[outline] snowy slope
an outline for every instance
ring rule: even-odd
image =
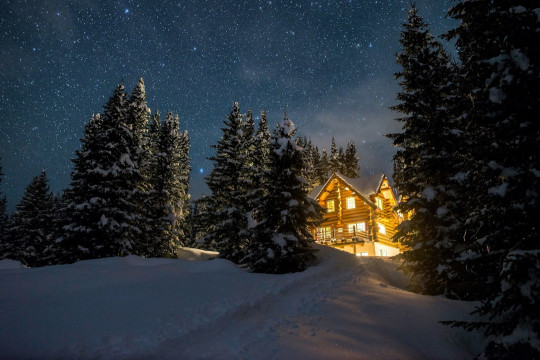
[[[7,266],[0,269],[0,358],[114,358],[231,359],[469,359],[483,348],[478,336],[438,324],[438,320],[465,319],[474,304],[415,294],[402,290],[407,281],[391,261],[374,258],[359,258],[321,245],[319,255],[320,263],[302,273],[282,275],[251,274],[222,259],[203,261],[148,259],[133,257],[92,260],[69,265],[29,269]],[[204,254],[193,253],[189,258],[205,258]]]

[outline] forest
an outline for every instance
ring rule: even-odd
[[[409,218],[401,224],[395,239],[408,248],[397,257],[403,270],[412,276],[412,289],[418,293],[479,302],[472,321],[446,321],[446,325],[484,332],[489,342],[479,359],[540,358],[540,249],[539,245],[540,139],[540,30],[540,12],[531,1],[515,7],[509,2],[459,1],[448,12],[459,24],[441,39],[434,36],[414,5],[402,30],[397,61],[402,69],[395,75],[401,88],[394,107],[403,130],[388,135],[395,147],[393,182],[402,200],[397,209]],[[31,267],[134,254],[145,257],[175,257],[180,246],[199,247],[218,251],[221,257],[259,273],[288,273],[306,270],[317,259],[309,229],[322,219],[323,209],[307,196],[308,190],[336,171],[353,178],[359,175],[358,156],[353,142],[338,150],[333,138],[330,154],[313,146],[308,138],[297,136],[294,124],[286,114],[271,133],[263,110],[256,130],[252,112],[242,113],[236,101],[224,121],[220,140],[214,145],[213,168],[206,181],[211,194],[190,204],[189,191],[189,134],[179,128],[179,116],[167,112],[164,120],[149,112],[142,78],[128,96],[120,83],[100,114],[94,115],[87,124],[80,149],[74,155],[71,187],[56,197],[49,192],[45,171],[34,178],[12,216],[6,214],[5,197],[0,204],[0,257],[16,259]],[[452,58],[446,46],[455,43],[457,59]]]

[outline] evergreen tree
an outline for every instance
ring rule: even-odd
[[[328,160],[327,150],[323,148],[317,167],[317,171],[316,171],[319,184],[325,184],[328,180],[331,172],[329,158]]]
[[[49,189],[48,182],[45,170],[39,176],[35,176],[26,189],[22,199],[16,207],[9,229],[10,237],[15,245],[14,258],[22,262],[26,265],[32,267],[47,265],[47,260],[51,243],[53,200],[52,194]]]
[[[318,185],[317,166],[319,162],[318,150],[314,147],[310,138],[304,140],[302,147],[302,151],[304,159],[305,165],[304,173],[303,175],[308,184],[308,188],[311,189]]]
[[[489,320],[484,323],[469,324],[469,327],[484,327],[491,340],[483,356],[495,359],[526,358],[540,358],[540,315],[537,304],[540,291],[540,264],[538,231],[540,180],[539,172],[540,124],[537,120],[540,114],[540,79],[538,75],[540,64],[540,21],[535,1],[498,2],[475,0],[458,2],[450,11],[450,15],[461,22],[449,35],[455,38],[463,68],[463,84],[464,98],[471,99],[463,115],[467,130],[466,156],[469,160],[465,173],[470,193],[459,193],[468,203],[468,220],[465,240],[466,248],[459,259],[486,285],[481,290],[488,295],[478,312]]]
[[[454,67],[441,45],[430,33],[427,25],[417,13],[417,8],[413,5],[401,36],[402,51],[397,57],[397,61],[402,67],[402,72],[396,74],[396,78],[401,79],[402,92],[398,94],[399,105],[392,107],[406,116],[396,119],[403,123],[403,132],[389,135],[399,149],[394,157],[394,181],[396,187],[405,200],[399,204],[399,210],[410,215],[410,219],[402,223],[396,236],[408,249],[400,256],[404,261],[404,267],[412,273],[417,281],[418,291],[429,294],[444,294],[450,297],[467,298],[471,295],[457,287],[475,280],[466,276],[470,274],[459,272],[451,260],[457,257],[460,250],[456,235],[461,223],[456,213],[457,208],[453,184],[448,180],[456,174],[456,161],[453,156],[457,152],[455,130],[458,126],[450,110],[453,105],[452,90]]]
[[[176,257],[178,247],[184,245],[189,239],[189,231],[186,227],[189,210],[189,200],[188,191],[190,166],[189,161],[189,137],[187,132],[180,132],[178,116],[168,112],[162,124],[158,112],[154,115],[150,130],[150,137],[152,141],[152,155],[149,161],[150,167],[150,181],[151,189],[148,193],[146,206],[151,229],[145,242],[141,242],[140,252],[146,256],[161,257]]]
[[[7,199],[0,189],[0,259],[4,258],[7,254],[8,248],[8,225],[9,219],[7,213]],[[3,178],[2,167],[0,163],[0,186],[2,183]]]
[[[333,136],[331,142],[330,155],[328,160],[329,162],[330,173],[337,172],[339,173],[341,169],[339,151],[335,142],[335,140]]]
[[[71,188],[68,194],[70,201],[66,211],[70,222],[65,226],[63,236],[57,240],[62,244],[64,261],[115,256],[122,256],[133,253],[135,249],[135,241],[141,233],[136,204],[133,201],[133,194],[140,183],[140,172],[138,164],[131,159],[138,158],[133,143],[133,130],[129,123],[128,104],[125,99],[124,86],[119,84],[104,108],[104,116],[96,116],[92,118],[86,128],[81,150],[77,151],[72,179]]]
[[[244,115],[240,113],[239,104],[235,102],[231,111],[224,122],[223,134],[217,145],[213,146],[216,150],[215,156],[210,158],[214,163],[214,168],[207,179],[207,184],[212,192],[209,202],[209,210],[207,214],[213,223],[205,240],[210,247],[215,247],[220,252],[220,256],[237,263],[241,263],[246,254],[246,248],[249,241],[250,233],[248,227],[248,217],[251,210],[246,195],[251,190],[247,186],[249,179],[249,172],[248,151],[250,144],[245,141]]]
[[[248,260],[251,270],[255,272],[276,273],[283,273],[303,271],[315,257],[312,247],[313,239],[308,226],[315,226],[322,218],[322,210],[318,203],[308,197],[306,183],[298,176],[305,167],[301,150],[294,140],[295,126],[286,116],[278,125],[272,137],[270,157],[270,168],[268,172],[268,192],[262,204],[262,220],[256,227],[256,236],[250,245],[250,250]]]
[[[350,141],[347,145],[344,155],[344,161],[343,159],[344,168],[342,174],[350,178],[355,178],[359,177],[359,173],[360,169],[359,164],[359,159],[355,145],[353,141]]]
[[[133,190],[129,195],[128,201],[134,205],[136,209],[133,213],[134,219],[131,221],[136,225],[139,230],[133,234],[139,237],[132,240],[136,243],[145,242],[148,234],[145,234],[146,225],[145,220],[141,215],[145,212],[144,208],[149,187],[146,171],[150,155],[148,129],[150,114],[150,110],[147,105],[144,81],[141,77],[137,82],[126,102],[126,122],[131,134],[131,141],[128,143],[130,158],[136,170],[132,172],[132,182]],[[148,254],[141,253],[138,246],[133,252],[143,256]]]
[[[252,218],[255,220],[259,220],[258,207],[262,198],[266,195],[267,184],[268,180],[266,176],[269,166],[269,156],[271,135],[269,129],[265,110],[262,110],[257,130],[254,139],[255,143],[253,151],[253,171],[251,181],[251,186],[253,190],[252,202],[249,206],[252,212]]]

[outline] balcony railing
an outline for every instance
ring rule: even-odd
[[[350,243],[361,243],[365,242],[370,241],[367,231],[360,231],[355,234],[346,232],[339,232],[335,231],[333,234],[329,234],[319,233],[316,236],[315,241],[320,244],[331,245],[335,244]]]

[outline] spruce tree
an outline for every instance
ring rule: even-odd
[[[176,257],[178,247],[184,246],[189,239],[189,231],[186,227],[189,213],[189,200],[188,191],[190,166],[189,161],[189,137],[187,133],[179,131],[178,115],[174,115],[170,112],[166,114],[165,120],[161,123],[158,111],[154,116],[150,129],[150,137],[152,141],[152,154],[149,160],[150,172],[149,178],[150,186],[146,206],[150,229],[146,241],[140,243],[140,252],[146,256],[161,257]]]
[[[359,159],[357,151],[354,142],[350,141],[347,145],[344,155],[344,161],[343,159],[344,168],[342,172],[344,175],[350,178],[355,178],[359,177],[359,173],[360,169],[359,164]]]
[[[255,272],[276,273],[283,273],[303,271],[314,259],[313,239],[308,227],[315,226],[322,218],[322,210],[318,203],[308,197],[306,184],[300,176],[303,168],[305,167],[301,149],[297,144],[293,137],[296,130],[292,121],[285,117],[278,125],[272,137],[270,156],[270,168],[267,174],[268,180],[268,192],[262,203],[262,221],[257,225],[256,236],[250,245],[248,261],[251,270]]]
[[[8,250],[8,225],[9,219],[7,213],[7,198],[3,193],[0,187],[0,259],[4,258],[7,254]],[[1,163],[0,165],[0,186],[1,186],[4,174],[3,175]]]
[[[206,182],[212,193],[208,200],[209,206],[208,216],[212,223],[208,234],[204,240],[209,246],[217,249],[220,253],[220,257],[239,263],[245,258],[247,246],[250,236],[248,225],[248,217],[251,210],[246,195],[251,190],[245,186],[249,181],[248,149],[250,144],[245,141],[244,115],[240,113],[239,104],[235,102],[232,109],[224,122],[223,135],[216,145],[212,147],[216,149],[216,155],[210,158],[214,163],[214,167]]]
[[[465,241],[466,246],[459,260],[473,272],[484,285],[480,290],[487,295],[478,312],[488,320],[482,323],[468,324],[469,327],[483,327],[491,340],[483,356],[495,359],[524,358],[540,358],[540,315],[538,304],[540,292],[540,264],[538,227],[540,182],[538,150],[540,146],[540,124],[538,120],[540,113],[540,79],[538,75],[540,66],[540,21],[537,4],[533,1],[501,2],[476,0],[458,2],[450,11],[450,15],[461,22],[448,36],[455,38],[463,68],[463,97],[470,100],[463,116],[467,130],[466,155],[469,161],[465,172],[470,191],[459,194],[469,203],[467,230]]]
[[[127,144],[129,147],[130,158],[136,171],[133,171],[132,176],[133,191],[129,195],[129,202],[133,204],[137,209],[133,212],[133,218],[132,223],[137,225],[138,231],[133,234],[138,236],[132,241],[136,243],[147,241],[145,232],[146,226],[143,214],[147,194],[149,187],[146,171],[150,153],[149,144],[148,127],[150,116],[150,110],[147,105],[144,81],[141,77],[137,82],[126,102],[126,122],[131,134],[131,141]],[[133,253],[144,256],[148,254],[140,252],[137,246]]]
[[[253,193],[252,202],[249,206],[252,212],[252,217],[255,221],[260,220],[258,212],[261,199],[266,195],[267,183],[268,180],[266,176],[269,166],[269,156],[271,135],[269,129],[265,109],[261,113],[259,122],[255,137],[255,145],[253,151],[253,171],[251,181],[251,185]]]
[[[24,194],[13,215],[9,230],[15,249],[13,258],[20,261],[30,267],[34,267],[47,265],[50,253],[53,212],[53,198],[49,188],[45,170],[40,175],[34,177],[26,189]]]
[[[325,184],[328,180],[331,172],[329,159],[328,158],[327,150],[323,148],[322,151],[319,161],[316,168],[318,169],[316,171],[319,184]]]
[[[339,152],[337,145],[336,145],[334,137],[332,137],[331,144],[330,153],[328,161],[329,161],[330,173],[337,172],[339,173],[341,169],[340,159]]]
[[[136,150],[133,145],[133,132],[129,122],[126,98],[123,85],[119,84],[104,108],[103,116],[93,116],[86,128],[81,150],[76,152],[75,165],[72,175],[71,189],[68,194],[70,201],[66,211],[70,222],[64,226],[64,234],[57,240],[63,244],[64,261],[115,256],[124,256],[135,252],[135,239],[139,238],[141,232],[136,205],[133,201],[133,194],[139,185],[140,171],[138,164],[131,159],[137,158]]]
[[[395,120],[402,122],[402,132],[389,135],[398,150],[394,158],[394,178],[395,186],[404,199],[399,206],[399,211],[410,215],[410,219],[402,223],[395,238],[408,248],[400,257],[404,260],[404,268],[413,273],[418,290],[427,294],[442,294],[455,298],[467,298],[471,295],[459,288],[465,282],[470,283],[475,278],[466,278],[470,274],[457,271],[452,260],[459,255],[460,248],[458,243],[457,232],[461,224],[456,212],[458,208],[454,194],[454,186],[450,180],[457,172],[455,158],[457,138],[455,130],[459,128],[450,110],[453,105],[452,91],[454,67],[442,46],[433,36],[414,5],[410,9],[408,19],[401,36],[402,52],[398,54],[397,61],[403,69],[396,76],[403,90],[398,95],[399,104],[392,108],[406,115]]]

